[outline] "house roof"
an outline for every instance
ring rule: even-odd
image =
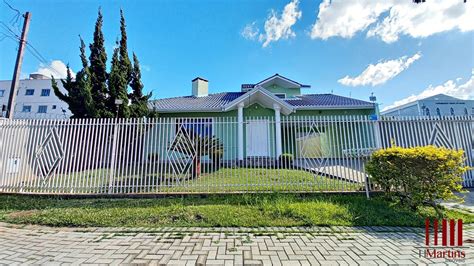
[[[285,101],[298,109],[306,109],[329,108],[374,108],[374,103],[369,102],[347,97],[331,94],[306,94],[308,95],[303,95],[292,98],[285,99]]]
[[[285,85],[292,86],[298,88],[309,88],[312,86],[303,84],[300,83],[285,77],[277,73],[272,76],[265,79],[255,84],[242,84],[241,87],[243,89],[249,89],[253,88],[257,86],[265,86],[266,84],[273,83],[281,83]]]
[[[224,106],[233,101],[245,93],[241,92],[222,92],[224,93],[210,94],[207,96],[197,97],[193,96],[189,96],[169,98],[161,99],[150,101],[150,107],[160,112],[188,112],[221,111]]]
[[[159,112],[218,112],[222,111],[240,97],[247,93],[244,92],[224,92],[201,97],[188,96],[180,97],[168,98],[150,101],[150,107]],[[309,94],[281,100],[297,110],[339,109],[367,109],[375,107],[374,103],[364,101],[332,94]]]
[[[223,111],[226,111],[234,109],[238,107],[238,105],[243,104],[243,106],[252,104],[256,102],[261,104],[267,108],[274,108],[279,107],[283,114],[288,115],[296,110],[294,107],[282,99],[278,97],[261,86],[258,86],[253,89],[242,95],[233,101],[223,107]]]

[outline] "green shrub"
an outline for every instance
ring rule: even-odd
[[[366,166],[367,171],[372,177],[374,182],[378,186],[390,197],[399,199],[401,203],[415,209],[424,204],[432,205],[440,215],[437,205],[437,200],[461,199],[452,193],[462,191],[462,176],[469,168],[464,166],[464,152],[461,150],[453,150],[431,146],[409,148],[395,147],[375,151]]]
[[[280,167],[283,168],[290,168],[292,166],[293,160],[293,155],[288,153],[283,153],[285,154],[281,154],[279,158]]]

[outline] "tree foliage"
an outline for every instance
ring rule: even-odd
[[[453,150],[431,146],[404,148],[395,146],[390,148],[379,150],[374,152],[366,167],[367,172],[371,175],[375,183],[391,198],[398,198],[401,203],[415,209],[424,204],[432,205],[440,215],[437,205],[438,200],[459,199],[453,192],[458,192],[462,191],[462,176],[469,168],[464,165],[464,152],[461,150]]]
[[[58,98],[68,103],[70,109],[73,114],[73,118],[86,118],[97,117],[96,107],[93,101],[91,90],[91,76],[85,52],[85,45],[81,37],[80,41],[81,43],[80,49],[81,53],[82,69],[77,74],[74,81],[68,64],[67,69],[67,76],[65,80],[61,80],[63,86],[67,93],[67,94],[62,93],[57,85],[56,79],[52,78],[52,85],[54,93],[58,96]]]
[[[68,67],[68,74],[66,79],[61,80],[63,86],[66,92],[64,94],[58,87],[56,80],[52,80],[53,89],[58,98],[68,103],[70,109],[73,114],[72,118],[102,117],[107,118],[118,116],[123,118],[152,116],[154,114],[148,110],[148,101],[152,94],[143,95],[143,91],[144,87],[141,81],[141,73],[138,59],[134,53],[133,58],[134,62],[133,67],[128,54],[127,38],[125,18],[122,10],[120,10],[120,30],[121,36],[114,51],[111,61],[110,72],[107,72],[107,55],[105,49],[105,39],[102,31],[103,21],[102,11],[99,9],[93,36],[93,42],[89,45],[90,53],[87,59],[84,42],[81,37],[80,55],[82,67],[74,80]],[[118,106],[117,110],[116,100],[121,100],[122,104]]]

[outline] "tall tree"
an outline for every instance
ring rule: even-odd
[[[62,80],[61,81],[65,90],[66,90],[67,94],[64,93],[60,90],[56,81],[53,76],[52,82],[53,91],[58,98],[68,103],[69,108],[73,115],[72,118],[80,118],[97,117],[97,114],[94,102],[92,99],[90,73],[87,60],[85,53],[85,44],[81,37],[81,44],[80,49],[81,53],[82,69],[77,74],[74,81],[68,64],[67,69],[67,74],[66,79]]]
[[[119,58],[121,70],[123,73],[126,78],[127,76],[127,83],[130,82],[131,77],[132,67],[129,57],[128,52],[127,41],[126,24],[122,8],[120,11],[120,28],[121,36],[119,48]]]
[[[104,45],[104,37],[102,32],[103,18],[102,13],[100,8],[99,8],[97,20],[95,24],[95,28],[93,38],[93,42],[89,46],[90,50],[90,54],[89,58],[90,62],[90,68],[92,88],[92,98],[96,105],[99,117],[113,117],[113,113],[107,108],[106,103],[107,96],[108,92],[107,85],[107,72],[106,65],[107,57]]]
[[[90,50],[89,61],[86,55],[84,42],[81,38],[81,54],[82,68],[74,81],[70,72],[67,78],[62,82],[68,94],[63,94],[57,87],[57,82],[53,80],[54,87],[56,87],[55,92],[60,99],[68,103],[72,112],[74,117],[80,118],[85,117],[114,117],[117,115],[120,117],[135,117],[154,116],[154,114],[148,110],[148,101],[152,94],[143,95],[143,85],[141,81],[141,73],[138,58],[133,53],[133,67],[128,54],[126,26],[124,15],[122,10],[120,10],[120,29],[121,35],[120,40],[116,42],[117,46],[114,50],[112,58],[110,72],[107,72],[107,57],[104,44],[104,36],[102,32],[103,20],[101,9],[99,8],[97,20],[95,26],[93,41],[89,46]],[[114,102],[118,99],[122,101],[117,113],[117,106]],[[132,90],[129,94],[129,86]]]
[[[80,49],[80,56],[82,64],[82,70],[77,73],[76,78],[77,87],[80,92],[80,96],[82,99],[83,104],[87,114],[87,117],[99,117],[97,110],[96,102],[94,102],[92,94],[92,85],[91,74],[88,63],[87,57],[85,53],[86,46],[82,38],[79,39],[81,44]]]
[[[131,82],[130,84],[132,91],[129,95],[131,102],[130,110],[131,114],[131,117],[146,117],[151,115],[150,111],[148,107],[148,101],[152,96],[151,92],[147,95],[143,95],[143,90],[144,86],[141,80],[141,71],[139,61],[135,53],[133,53],[133,68],[131,76]]]
[[[119,59],[119,47],[115,48],[113,53],[110,72],[108,81],[109,95],[108,104],[115,114],[117,112],[118,117],[122,117],[126,118],[130,117],[129,101],[127,91],[127,78],[124,74],[121,69],[121,65]],[[115,104],[116,99],[122,100],[122,104],[118,106],[118,113],[117,111],[117,107]]]

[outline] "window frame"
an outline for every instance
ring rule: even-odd
[[[175,124],[175,132],[174,130],[175,135],[178,133],[183,123],[188,123],[194,127],[197,125],[202,123],[203,124],[198,126],[201,127],[206,125],[211,128],[209,129],[211,130],[207,130],[206,129],[207,133],[206,135],[202,135],[199,133],[200,137],[205,136],[210,137],[214,136],[214,129],[215,131],[214,122],[214,118],[210,117],[211,118],[202,118],[198,117],[194,118],[176,118],[174,122]],[[190,130],[186,127],[185,128],[187,133],[189,134]]]
[[[22,113],[31,113],[32,107],[31,105],[23,105],[22,109]],[[28,111],[25,111],[25,107],[26,109],[28,106]]]
[[[50,96],[51,89],[41,89],[40,97],[46,97]],[[47,92],[47,95],[43,95],[43,92]]]
[[[274,93],[275,96],[281,99],[286,99],[287,98],[287,94],[285,93]],[[279,97],[279,95],[283,95],[285,97],[281,98],[283,97]]]
[[[5,91],[6,90],[2,89],[0,91],[0,97],[4,97],[5,95]]]
[[[47,113],[47,107],[49,106],[45,105],[38,105],[37,113]],[[44,108],[44,112],[40,112],[40,111],[43,107]]]

